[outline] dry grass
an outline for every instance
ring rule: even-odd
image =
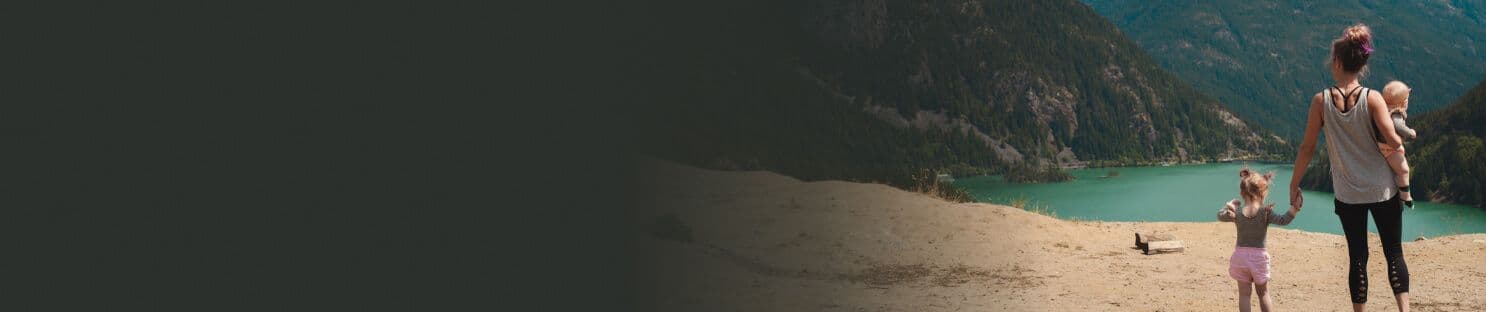
[[[929,170],[921,170],[912,176],[913,186],[910,191],[927,195],[934,198],[947,201],[964,203],[974,201],[973,197],[965,190],[955,187],[949,183],[938,180],[938,175],[935,171]]]
[[[1033,203],[1033,202],[1024,196],[1019,196],[1012,199],[1008,205],[1016,208],[1035,213],[1055,218],[1057,218],[1056,212],[1046,205]]]

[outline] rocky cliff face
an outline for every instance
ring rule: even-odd
[[[870,111],[889,124],[936,115],[934,126],[975,133],[994,147],[1006,143],[998,161],[1052,162],[1065,166],[1080,165],[1079,159],[1131,162],[1186,161],[1279,154],[1288,150],[1285,142],[1266,130],[1251,125],[1211,98],[1202,95],[1156,66],[1150,58],[1089,8],[1075,1],[1041,1],[1031,4],[1012,1],[952,1],[936,2],[827,0],[812,2],[801,16],[801,24],[812,40],[803,44],[798,65],[813,74],[823,86],[847,96],[872,98]]]
[[[640,112],[650,154],[686,163],[725,169],[767,169],[806,179],[835,179],[882,182],[911,188],[925,172],[962,174],[1019,173],[1034,180],[1062,178],[1050,168],[1217,160],[1291,153],[1284,142],[1163,71],[1145,53],[1089,8],[1073,0],[1033,1],[780,0],[708,2],[704,0],[663,6],[677,13],[656,21],[657,66],[657,104]]]

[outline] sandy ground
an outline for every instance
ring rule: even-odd
[[[638,196],[640,207],[633,220],[644,227],[657,223],[658,216],[672,214],[691,230],[691,240],[669,239],[649,232],[635,233],[638,251],[636,297],[641,311],[1222,311],[1236,308],[1236,285],[1227,275],[1227,260],[1235,242],[1231,223],[1140,223],[1061,220],[1002,205],[953,203],[883,185],[833,181],[807,182],[767,172],[721,172],[647,161],[641,183],[654,187],[654,194]],[[1339,235],[1272,228],[1268,244],[1273,261],[1272,297],[1278,310],[1325,311],[1350,310],[1344,273],[1346,260],[1344,238]],[[1403,244],[1413,281],[1411,294],[1415,311],[1486,311],[1486,235],[1474,234],[1435,238]],[[1393,294],[1383,285],[1384,263],[1376,236],[1371,238],[1370,281],[1381,287],[1369,291],[1369,311],[1393,311]],[[1145,256],[1133,247],[1133,233],[1149,231],[1171,233],[1187,245],[1186,252]],[[1205,203],[1192,208],[1216,211],[1222,203]],[[1306,210],[1300,213],[1331,213]]]

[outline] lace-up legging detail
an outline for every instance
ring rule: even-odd
[[[1367,234],[1367,215],[1370,211],[1378,229],[1387,266],[1387,283],[1395,294],[1408,292],[1409,276],[1401,245],[1401,228],[1402,206],[1398,196],[1383,202],[1364,204],[1348,204],[1335,201],[1335,212],[1340,218],[1347,242],[1349,259],[1348,282],[1352,303],[1365,303],[1367,298],[1368,281],[1366,267],[1368,259]]]

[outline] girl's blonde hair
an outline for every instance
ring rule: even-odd
[[[1275,172],[1268,172],[1261,175],[1245,166],[1239,171],[1240,179],[1240,194],[1247,202],[1258,202],[1263,200],[1268,190]]]
[[[1401,107],[1404,103],[1403,99],[1413,90],[1407,85],[1400,81],[1394,80],[1385,85],[1382,91],[1382,95],[1383,95],[1388,107],[1393,108]]]

